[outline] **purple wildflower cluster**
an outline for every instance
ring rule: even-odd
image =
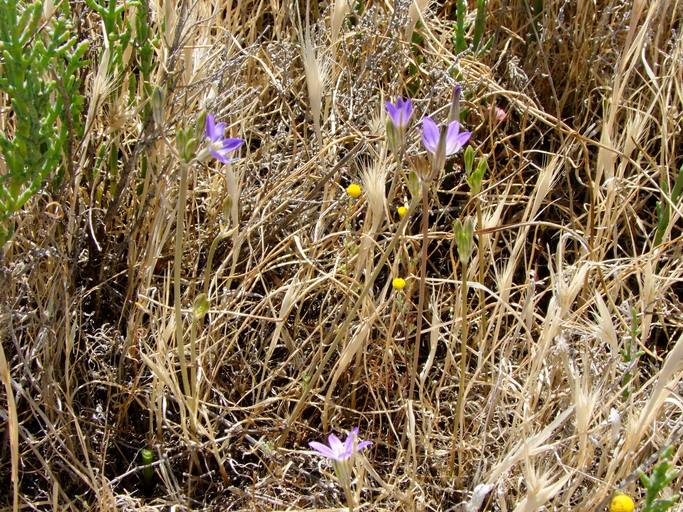
[[[214,115],[208,114],[206,121],[205,132],[209,153],[215,158],[223,163],[229,163],[235,160],[229,156],[243,145],[244,140],[240,138],[224,138],[225,122],[215,123]],[[398,97],[395,104],[387,101],[385,105],[389,118],[388,127],[393,139],[403,144],[405,135],[414,111],[411,100]],[[470,131],[461,131],[461,124],[455,120],[450,122],[446,128],[444,152],[443,157],[450,156],[460,151],[472,136]],[[426,116],[422,121],[422,141],[425,148],[434,158],[438,157],[439,145],[442,135],[440,129],[430,116]],[[458,86],[455,93],[459,94],[460,89]]]
[[[413,107],[410,99],[405,99],[398,97],[395,104],[386,101],[385,105],[390,119],[390,127],[397,132],[404,133],[409,125],[411,117],[413,113]],[[443,156],[450,156],[460,151],[471,137],[471,131],[461,131],[461,124],[456,120],[450,122],[446,128],[444,146],[445,153]],[[427,116],[422,120],[422,142],[425,148],[436,159],[442,134],[438,126],[431,117]],[[459,93],[460,88],[456,88],[456,94]]]

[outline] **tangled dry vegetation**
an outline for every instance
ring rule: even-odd
[[[455,2],[416,1],[425,9],[417,17],[408,0],[376,1],[335,12],[331,3],[249,0],[218,3],[199,0],[189,3],[150,2],[151,30],[156,34],[153,119],[145,121],[140,97],[126,92],[141,86],[133,50],[123,73],[107,69],[101,19],[83,3],[72,2],[81,37],[90,38],[86,134],[74,144],[73,175],[35,197],[17,219],[17,232],[2,254],[2,366],[0,485],[2,506],[30,510],[341,510],[345,496],[329,477],[333,470],[310,451],[307,442],[359,426],[361,438],[374,442],[359,459],[359,510],[601,510],[617,489],[638,498],[637,468],[650,469],[660,449],[673,443],[680,466],[683,404],[682,208],[668,200],[661,182],[670,190],[682,164],[683,48],[680,1],[546,1],[537,15],[523,2],[488,1],[486,35],[494,42],[486,52],[455,54],[451,40]],[[413,97],[417,120],[428,114],[443,122],[454,83],[463,84],[462,118],[477,154],[487,156],[489,168],[480,194],[469,196],[459,154],[429,191],[427,267],[421,273],[421,208],[400,220],[395,208],[412,202],[404,169],[421,169],[427,161],[415,122],[402,167],[387,148],[383,102],[400,95]],[[179,364],[173,289],[176,205],[181,164],[175,140],[179,128],[195,125],[203,110],[228,123],[228,135],[246,139],[240,161],[228,167],[214,162],[190,167],[184,213],[181,280],[185,356],[192,380],[188,394]],[[451,226],[455,220],[480,215],[465,287]],[[145,447],[155,451],[153,485],[145,487],[139,452]],[[669,205],[670,220],[656,244],[657,203]],[[350,182],[362,183],[363,195],[355,201],[344,192]],[[465,414],[459,423],[455,404],[462,388]],[[460,342],[466,334],[466,370],[462,375]],[[200,293],[208,297],[208,313],[197,314]],[[391,289],[393,276],[407,279],[403,291]],[[122,5],[126,17],[139,16],[141,7]],[[501,123],[491,112],[494,105],[508,113]],[[621,351],[644,352],[629,364]],[[486,489],[479,504],[472,491]]]

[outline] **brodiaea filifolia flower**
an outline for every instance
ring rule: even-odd
[[[460,151],[470,138],[472,132],[466,131],[460,131],[460,123],[457,121],[453,121],[448,125],[445,140],[445,157],[450,156]],[[437,151],[441,135],[438,127],[434,121],[429,117],[423,118],[423,132],[422,139],[424,147],[434,156],[436,156]]]
[[[319,454],[336,462],[342,462],[351,458],[354,454],[371,445],[371,441],[363,441],[357,442],[358,428],[353,428],[346,439],[343,443],[338,437],[333,434],[329,435],[328,440],[329,446],[315,441],[309,442],[309,446]]]
[[[400,96],[394,105],[387,101],[385,105],[389,118],[386,124],[386,128],[387,138],[390,148],[397,153],[401,152],[405,146],[405,135],[413,112],[413,108],[410,99],[403,100]]]
[[[410,99],[402,100],[404,98],[398,97],[395,105],[387,101],[385,105],[391,121],[395,128],[400,129],[405,129],[408,125],[413,112],[413,108]]]
[[[239,138],[224,138],[225,124],[223,122],[216,124],[213,115],[208,114],[206,120],[206,126],[205,133],[208,143],[208,149],[211,155],[218,160],[224,163],[230,163],[236,159],[227,156],[241,147],[245,140]]]

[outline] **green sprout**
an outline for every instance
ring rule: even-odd
[[[456,21],[453,28],[452,42],[457,54],[469,49],[476,55],[482,54],[490,48],[493,40],[490,39],[482,45],[482,40],[486,23],[486,0],[476,0],[476,13],[474,23],[472,30],[471,44],[467,44],[466,37],[469,27],[466,27],[465,22],[467,15],[467,6],[465,0],[457,0]]]
[[[629,333],[624,344],[624,348],[620,352],[623,362],[627,365],[627,369],[624,373],[621,384],[623,389],[623,396],[626,400],[630,394],[629,385],[633,378],[633,376],[630,369],[634,361],[644,354],[642,351],[634,352],[634,342],[639,336],[640,330],[636,307],[631,307],[630,311],[631,317],[631,324],[629,329]]]
[[[464,153],[464,169],[465,167],[466,180],[470,189],[470,195],[477,195],[481,190],[481,183],[488,167],[487,159],[483,157],[478,160],[476,167],[474,167],[475,153],[472,146],[468,146]]]
[[[656,246],[660,244],[662,240],[670,221],[670,212],[671,208],[669,202],[675,206],[681,198],[683,191],[683,164],[682,164],[670,195],[669,192],[668,182],[662,177],[660,184],[663,195],[669,198],[664,197],[661,201],[658,201],[656,208],[658,220],[657,226],[655,234],[654,245]]]
[[[140,459],[143,466],[142,472],[143,482],[146,487],[149,488],[153,485],[154,469],[151,464],[155,461],[155,456],[153,450],[147,448],[143,448],[140,453]]]
[[[458,254],[461,262],[465,265],[468,263],[472,252],[473,230],[473,224],[471,219],[468,217],[463,225],[459,219],[454,222],[453,229],[456,241]]]
[[[679,494],[674,494],[667,498],[657,498],[661,491],[665,489],[676,478],[678,471],[669,462],[674,452],[673,447],[669,446],[660,456],[660,462],[655,466],[651,475],[647,476],[644,472],[640,471],[640,480],[643,486],[646,490],[646,494],[644,506],[641,512],[665,512],[675,505],[679,498]]]

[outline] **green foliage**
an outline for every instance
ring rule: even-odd
[[[670,218],[670,212],[671,208],[669,202],[675,205],[680,201],[683,190],[683,165],[682,163],[677,177],[675,181],[673,189],[669,195],[668,183],[666,179],[662,178],[660,182],[660,186],[664,195],[669,197],[658,201],[656,209],[657,213],[658,221],[654,242],[655,247],[662,242],[663,236],[669,224]]]
[[[209,311],[210,305],[207,295],[204,293],[200,293],[195,299],[193,306],[193,311],[194,321],[198,321],[203,319]]]
[[[469,49],[476,55],[483,53],[491,47],[493,39],[489,39],[486,43],[482,45],[482,40],[486,23],[486,0],[476,0],[476,13],[472,29],[471,44],[467,43],[466,35],[469,29],[466,25],[467,7],[465,0],[458,0],[457,4],[456,21],[453,28],[452,42],[457,54]]]
[[[456,24],[455,22],[453,37],[453,44],[457,52],[459,53],[463,51],[467,48],[467,44],[465,40],[465,27],[466,5],[465,0],[458,0],[457,5]]]
[[[12,236],[14,227],[11,216],[22,208],[27,202],[55,172],[69,152],[70,136],[83,132],[79,120],[85,99],[78,93],[82,85],[77,71],[86,64],[83,58],[88,46],[87,41],[78,42],[72,31],[67,3],[46,21],[42,19],[43,5],[41,1],[25,3],[14,0],[0,0],[0,50],[2,65],[0,77],[0,93],[6,94],[10,100],[10,112],[6,114],[12,134],[0,132],[0,150],[7,167],[0,178],[0,247]]]
[[[476,168],[474,168],[474,160],[475,154],[472,146],[468,146],[464,153],[464,164],[467,182],[470,189],[470,194],[475,195],[481,191],[481,184],[485,173],[488,167],[487,159],[483,157],[478,160]]]
[[[468,175],[472,173],[474,161],[475,153],[473,147],[468,145],[463,154],[463,158],[465,171],[466,175]]]
[[[135,19],[136,25],[135,43],[136,59],[143,83],[144,119],[145,123],[153,113],[154,100],[161,103],[163,109],[164,92],[157,87],[154,87],[151,82],[153,72],[155,67],[154,58],[154,44],[158,42],[154,37],[150,29],[150,22],[149,7],[147,2],[141,2],[138,7]],[[161,121],[156,123],[161,126]]]
[[[88,7],[100,17],[99,22],[104,29],[105,42],[98,56],[99,63],[106,71],[107,83],[113,85],[127,84],[127,88],[113,87],[106,91],[114,103],[118,101],[120,96],[124,95],[131,111],[140,112],[140,125],[145,126],[154,119],[157,126],[162,126],[164,119],[163,113],[166,97],[166,86],[155,86],[152,82],[156,67],[155,48],[161,46],[160,37],[154,30],[147,0],[132,0],[124,2],[120,0],[84,0]],[[121,193],[117,177],[119,173],[119,144],[113,141],[118,135],[115,130],[110,130],[108,141],[100,141],[101,147],[111,148],[109,159],[98,157],[88,177],[97,183],[95,196],[100,204],[107,201],[105,195]],[[134,186],[137,193],[141,193],[143,189],[142,181],[138,181]],[[144,171],[137,176],[144,179]],[[96,174],[101,174],[100,178],[95,179]],[[113,181],[116,185],[108,186]],[[143,156],[142,161],[147,162]]]
[[[406,185],[412,198],[415,198],[420,196],[422,188],[422,182],[419,176],[414,170],[410,170],[407,175]]]
[[[644,506],[641,512],[665,512],[675,505],[679,498],[679,494],[675,494],[668,498],[657,498],[661,491],[665,489],[676,478],[678,471],[669,462],[673,454],[673,447],[669,446],[662,454],[660,458],[660,462],[654,467],[652,474],[648,477],[644,472],[640,471],[640,479],[641,483],[646,490],[646,496]]]
[[[414,62],[411,62],[408,67],[409,77],[407,83],[407,87],[408,95],[412,97],[417,95],[421,86],[421,83],[419,71],[419,66],[425,62],[425,58],[423,50],[424,42],[424,36],[420,33],[424,26],[420,20],[417,20],[414,30],[411,37],[411,50]]]
[[[178,127],[176,134],[176,147],[183,161],[189,163],[194,158],[198,141],[196,137],[193,137],[194,133],[194,129],[191,127]]]
[[[141,449],[140,455],[141,463],[145,466],[142,473],[145,484],[151,484],[154,474],[154,469],[151,465],[155,460],[155,456],[153,450],[147,448]]]
[[[129,81],[129,95],[132,101],[136,101],[138,93],[138,82],[142,82],[143,123],[152,116],[152,98],[156,90],[151,83],[152,75],[155,67],[154,58],[154,47],[158,42],[158,38],[152,33],[148,1],[139,2],[135,0],[119,3],[115,0],[85,0],[87,6],[100,16],[104,27],[107,40],[105,47],[109,53],[109,71],[119,74],[126,71],[128,61],[123,61],[127,50],[132,50],[131,61],[135,63],[140,75],[131,74]]]
[[[627,339],[624,344],[624,348],[620,352],[623,361],[629,368],[632,362],[644,354],[642,351],[634,352],[634,345],[640,334],[639,320],[638,319],[636,307],[631,307],[630,311],[631,317],[631,322]],[[630,369],[624,372],[621,384],[624,389],[623,392],[623,397],[627,399],[630,394],[630,389],[629,385],[633,377]]]
[[[187,163],[191,162],[196,156],[198,146],[203,137],[204,127],[206,122],[207,112],[203,111],[199,116],[195,126],[178,127],[176,134],[176,147],[183,161]]]
[[[111,53],[111,64],[117,69],[122,69],[124,65],[123,60],[124,49],[128,48],[131,38],[132,30],[131,25],[126,16],[126,9],[129,8],[139,6],[139,3],[133,1],[118,5],[116,0],[102,0],[101,4],[94,0],[85,0],[86,5],[101,17],[107,39],[107,46]],[[144,35],[148,33],[149,28],[143,28]],[[138,23],[138,30],[142,23]]]
[[[463,225],[459,219],[454,222],[453,229],[456,241],[459,258],[462,263],[466,265],[469,261],[472,252],[473,232],[473,225],[472,220],[468,217]]]

